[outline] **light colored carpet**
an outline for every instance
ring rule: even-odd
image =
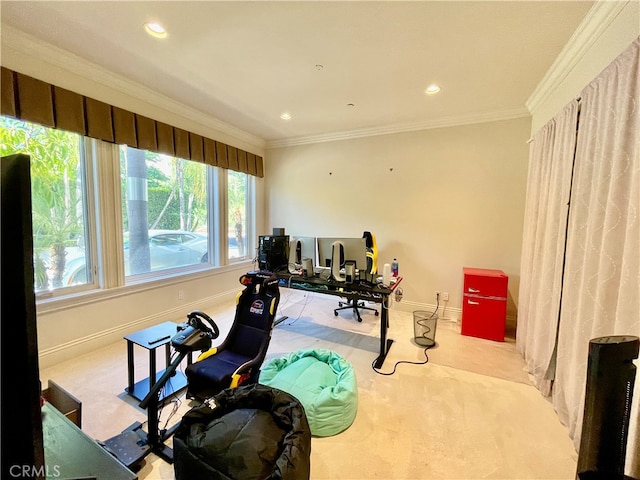
[[[394,375],[381,375],[372,369],[379,347],[380,318],[371,312],[363,312],[363,322],[359,324],[348,310],[335,317],[333,311],[338,298],[283,289],[279,313],[289,317],[274,329],[267,360],[302,348],[327,348],[335,351],[352,363],[356,372],[359,390],[358,412],[354,424],[337,436],[312,439],[311,479],[575,479],[577,455],[572,443],[547,400],[532,386],[524,369],[524,361],[516,351],[513,339],[500,343],[460,335],[458,324],[438,321],[435,347],[427,351],[429,362],[423,365],[398,364]],[[53,379],[83,401],[83,430],[93,438],[104,440],[118,434],[135,421],[146,421],[146,413],[123,391],[126,384],[126,341],[121,341],[87,355],[41,371],[41,382]],[[381,371],[390,374],[398,361],[425,361],[424,349],[413,340],[413,317],[411,313],[391,310],[389,336],[394,342]],[[150,453],[138,473],[140,479],[174,479],[172,466]],[[233,318],[234,306],[215,306],[201,309],[213,317],[221,329],[220,341],[225,335]],[[161,421],[173,425],[194,403],[185,400],[182,392],[176,403],[164,408]],[[136,349],[136,380],[146,377],[148,370],[147,350]],[[158,354],[159,368],[164,364]],[[173,405],[177,409],[169,419]],[[180,323],[184,318],[170,319]]]

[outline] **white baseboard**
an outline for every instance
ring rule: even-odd
[[[437,306],[433,304],[429,304],[402,300],[398,302],[394,300],[391,303],[390,307],[395,310],[407,312],[420,311],[425,311],[434,312],[438,307],[438,316],[439,320],[449,321],[460,324],[462,316],[462,309],[448,306],[444,303]],[[517,317],[513,315],[506,315],[506,326],[515,326],[517,323]]]
[[[392,300],[390,307],[395,310],[406,312],[423,311],[434,312],[437,307],[438,313],[438,319],[446,321],[459,322],[462,312],[460,308],[449,307],[444,304],[439,305],[407,301],[403,299],[399,302]]]
[[[203,305],[217,305],[235,301],[237,289],[233,289],[197,301],[184,304],[172,309],[160,312],[125,323],[114,328],[97,332],[47,349],[39,350],[39,368],[45,368],[90,352],[122,340],[125,335],[172,319],[186,318],[186,314],[191,311],[201,309]]]

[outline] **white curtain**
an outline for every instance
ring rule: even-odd
[[[581,92],[581,105],[566,256],[566,266],[557,349],[557,364],[552,393],[553,403],[561,421],[566,424],[577,448],[580,440],[584,403],[589,341],[596,337],[611,335],[640,335],[640,37]],[[640,382],[637,375],[632,410],[632,421],[627,449],[627,470],[633,477],[640,477],[640,444],[638,434],[638,416],[640,400]]]
[[[529,373],[533,376],[534,382],[545,396],[550,395],[553,354],[556,342],[566,228],[571,177],[575,149],[578,109],[578,102],[574,101],[535,135],[531,144],[521,263],[521,293],[519,302],[518,325],[516,343],[518,349],[526,360]]]
[[[589,342],[593,338],[610,335],[631,335],[640,337],[640,37],[582,91],[579,104],[573,102],[534,136],[531,148],[521,265],[521,284],[516,345],[525,359],[537,386],[543,394],[552,396],[552,402],[561,422],[567,426],[575,446],[579,449],[583,417]],[[640,479],[640,373],[637,372],[627,447],[626,474]],[[571,198],[567,225],[567,202]]]

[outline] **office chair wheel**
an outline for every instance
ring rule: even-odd
[[[358,315],[357,320],[358,322],[362,322],[362,318],[359,316]]]
[[[334,316],[338,316],[338,311],[336,310],[334,310]]]
[[[379,316],[379,313],[376,309],[375,314],[375,316]]]

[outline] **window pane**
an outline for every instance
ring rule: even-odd
[[[206,165],[152,152],[121,146],[120,150],[121,168],[125,271],[126,276],[143,274],[209,262],[208,250]]]
[[[247,248],[247,205],[248,175],[243,173],[228,170],[228,222],[229,228],[228,241],[229,245],[228,258],[242,258],[246,256]]]
[[[89,249],[85,205],[86,192],[84,176],[84,164],[82,152],[82,136],[0,116],[0,152],[2,156],[18,153],[28,154],[31,160],[32,215],[34,252],[34,286],[37,293],[75,285],[92,283]]]

